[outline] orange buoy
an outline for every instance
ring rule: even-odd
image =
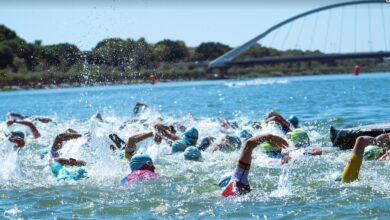
[[[360,71],[360,66],[359,65],[355,65],[354,70],[354,75],[357,76],[359,75]]]
[[[156,84],[157,80],[156,76],[152,74],[149,76],[149,80],[152,85]]]

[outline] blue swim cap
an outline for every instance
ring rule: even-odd
[[[135,171],[139,169],[147,163],[152,161],[151,157],[145,154],[141,154],[137,155],[134,155],[131,159],[129,163],[130,167],[132,171]]]
[[[176,141],[172,143],[171,148],[172,146],[172,151],[173,153],[177,152],[181,152],[185,151],[185,150],[188,146],[184,141],[178,140],[180,141]]]
[[[240,133],[240,137],[246,140],[247,139],[251,138],[253,136],[252,133],[247,130],[242,130]]]
[[[55,161],[51,163],[50,162],[50,167],[53,173],[56,177],[58,176],[59,172],[63,167],[64,166],[60,163],[56,161]]]
[[[200,161],[198,160],[200,160],[202,156],[201,157],[201,153],[198,148],[191,146],[187,148],[186,149],[184,153],[184,156],[186,160]]]
[[[193,127],[191,128],[186,130],[184,133],[183,141],[187,143],[188,145],[192,145],[192,146],[196,145],[197,140],[198,140],[199,133],[197,129]]]
[[[239,137],[235,135],[226,135],[226,138],[228,142],[227,145],[228,145],[235,150],[237,150],[241,148],[242,143]]]
[[[290,115],[289,119],[287,120],[291,123],[290,124],[294,126],[294,128],[298,128],[299,123],[299,119],[295,116],[294,115]]]
[[[228,172],[230,173],[225,173],[220,179],[218,183],[219,188],[220,187],[224,187],[228,185],[230,181],[233,174],[232,172]]]
[[[12,134],[19,137],[23,139],[25,138],[25,134],[21,131],[14,131],[10,133]]]
[[[84,171],[86,170],[82,168],[78,168],[74,171],[69,173],[69,177],[67,178],[74,180],[78,180],[84,177],[86,176],[84,175],[88,172]]]

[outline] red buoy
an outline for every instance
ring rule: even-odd
[[[360,71],[360,66],[359,65],[355,65],[354,71],[354,75],[357,76],[359,75]]]
[[[149,80],[152,85],[156,84],[157,80],[156,76],[152,74],[149,76]]]

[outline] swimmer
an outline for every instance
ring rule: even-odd
[[[17,113],[11,112],[7,114],[7,118],[8,118],[12,119],[11,118],[15,120],[29,120],[27,119],[35,120],[39,121],[43,123],[47,123],[52,122],[52,119],[44,117],[39,117],[27,116]]]
[[[7,126],[10,126],[14,124],[19,124],[24,125],[30,128],[31,131],[33,135],[33,138],[39,138],[41,135],[37,128],[36,129],[35,125],[28,121],[7,121]]]
[[[57,135],[51,148],[51,157],[54,158],[58,158],[59,156],[59,155],[58,151],[62,148],[63,144],[63,142],[74,139],[80,138],[82,135],[78,133],[78,132],[72,129],[67,129],[65,132]]]
[[[212,137],[207,137],[202,139],[201,143],[198,147],[198,149],[203,151],[207,149],[211,146],[212,146],[212,151],[217,151],[230,152],[241,149],[242,142],[238,136],[229,134],[230,135],[227,135],[218,142],[219,143],[213,144],[216,138]]]
[[[383,134],[376,137],[365,136],[361,136],[356,139],[354,147],[342,174],[341,179],[341,183],[349,183],[354,181],[358,179],[359,173],[363,159],[372,160],[390,160],[390,151],[386,149],[390,146],[390,133],[386,133],[388,134]]]
[[[196,146],[199,134],[198,130],[197,129],[193,127],[186,130],[181,138],[172,131],[171,131],[169,127],[159,123],[158,122],[155,126],[156,131],[160,134],[157,136],[162,136],[173,141],[174,141],[171,146],[172,147],[172,151],[173,153],[183,151],[185,151],[186,148],[190,146]]]
[[[298,149],[302,149],[304,148],[305,150],[303,154],[305,155],[309,155],[313,156],[322,155],[323,153],[322,149],[320,147],[312,146],[311,145],[310,139],[308,133],[304,131],[300,128],[295,128],[297,129],[293,129],[291,132],[287,133],[288,138],[293,142],[295,147]]]
[[[68,159],[62,158],[51,158],[49,161],[49,165],[53,173],[57,180],[57,181],[64,180],[78,180],[85,177],[86,172],[85,169],[81,168],[80,167],[81,166],[85,166],[86,164],[87,163],[81,160],[77,160],[72,158]],[[72,171],[67,170],[69,169],[64,168],[65,164],[67,166],[78,166],[79,168],[76,169]]]
[[[25,142],[24,138],[25,136],[23,132],[19,131],[12,131],[9,135],[5,135],[7,136],[7,139],[4,141],[7,141],[12,144],[5,144],[11,146],[13,146],[14,150],[19,150],[25,146]]]
[[[226,119],[225,118],[221,118],[220,120],[221,126],[220,132],[221,130],[221,132],[227,134],[235,132],[233,131],[239,128],[238,123],[236,122],[230,122]]]
[[[286,133],[293,130],[294,129],[299,127],[299,120],[296,116],[292,115],[290,116],[288,120],[287,120],[277,112],[273,111],[273,112],[268,113],[265,118],[265,122],[269,122],[273,121],[279,124],[284,132],[285,133]]]
[[[131,173],[125,177],[120,181],[120,185],[124,185],[128,183],[134,182],[142,180],[154,179],[159,177],[159,176],[155,171],[155,167],[151,158],[151,157],[145,154],[139,154],[131,157],[129,164],[131,171]]]
[[[148,108],[148,105],[144,103],[140,102],[137,102],[134,107],[133,110],[134,115],[138,115],[140,113],[144,111]]]
[[[109,137],[114,143],[116,145],[110,145],[110,149],[114,151],[117,148],[124,151],[125,152],[124,157],[125,159],[129,160],[135,152],[136,150],[136,144],[146,139],[154,136],[154,132],[144,132],[146,133],[142,133],[134,135],[128,138],[128,142],[127,143],[121,139],[118,135],[114,134],[110,134]]]
[[[224,189],[221,193],[223,197],[227,197],[237,195],[242,195],[247,193],[251,191],[249,182],[248,178],[249,170],[251,165],[252,157],[252,153],[255,148],[259,145],[265,142],[269,143],[273,146],[280,148],[284,148],[288,146],[288,143],[282,138],[274,135],[268,134],[261,134],[263,135],[258,135],[248,139],[245,144],[240,156],[237,162],[237,165],[234,171],[231,179],[228,185]]]
[[[76,131],[72,129],[68,129],[63,133],[57,135],[51,148],[51,157],[49,160],[49,165],[53,173],[57,180],[78,180],[85,177],[86,172],[83,168],[79,168],[73,171],[69,171],[63,166],[85,166],[86,162],[81,160],[77,160],[72,158],[67,159],[65,158],[60,158],[58,151],[63,147],[63,142],[68,141],[74,139],[81,138],[79,137],[83,136]]]

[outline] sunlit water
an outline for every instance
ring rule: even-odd
[[[13,111],[28,115],[46,115],[54,118],[55,123],[44,124],[36,123],[43,136],[36,140],[28,138],[28,145],[18,153],[12,151],[0,152],[0,218],[81,218],[85,219],[134,217],[139,218],[272,218],[332,218],[339,217],[354,218],[358,216],[371,217],[387,216],[390,203],[390,163],[374,161],[365,161],[360,174],[360,180],[351,184],[342,185],[332,179],[331,175],[342,170],[349,153],[332,147],[329,138],[329,126],[343,127],[390,121],[390,74],[363,74],[358,77],[342,75],[254,79],[246,81],[207,81],[135,85],[8,92],[0,93],[0,113],[2,121],[6,120],[6,113]],[[110,152],[108,134],[116,133],[123,138],[144,131],[151,131],[153,124],[159,116],[168,124],[178,121],[187,126],[197,126],[201,137],[209,136],[222,137],[218,120],[222,117],[237,121],[241,128],[250,129],[250,122],[260,120],[269,110],[275,110],[286,116],[293,114],[300,118],[303,128],[308,131],[314,144],[323,147],[327,154],[323,156],[311,157],[293,156],[293,161],[286,166],[266,159],[259,149],[251,169],[250,180],[253,191],[243,197],[223,199],[220,195],[220,189],[216,184],[223,174],[232,170],[239,153],[203,152],[203,162],[184,161],[183,154],[171,154],[168,144],[157,145],[151,139],[138,144],[138,151],[151,154],[161,178],[156,180],[132,184],[122,187],[118,187],[119,180],[130,172],[128,164],[119,159],[119,152]],[[56,135],[70,127],[81,133],[92,132],[90,141],[86,137],[66,142],[60,156],[77,158],[87,161],[88,180],[57,182],[47,166],[48,157],[41,158],[41,153],[49,149]],[[147,120],[147,125],[134,123],[119,129],[124,121],[133,117],[132,108],[136,101],[147,102],[152,108],[139,116]],[[101,112],[106,123],[101,123],[89,118],[97,112]],[[4,122],[0,126],[0,130],[7,130]],[[190,112],[196,120],[187,116]],[[270,128],[267,132],[278,132]]]

